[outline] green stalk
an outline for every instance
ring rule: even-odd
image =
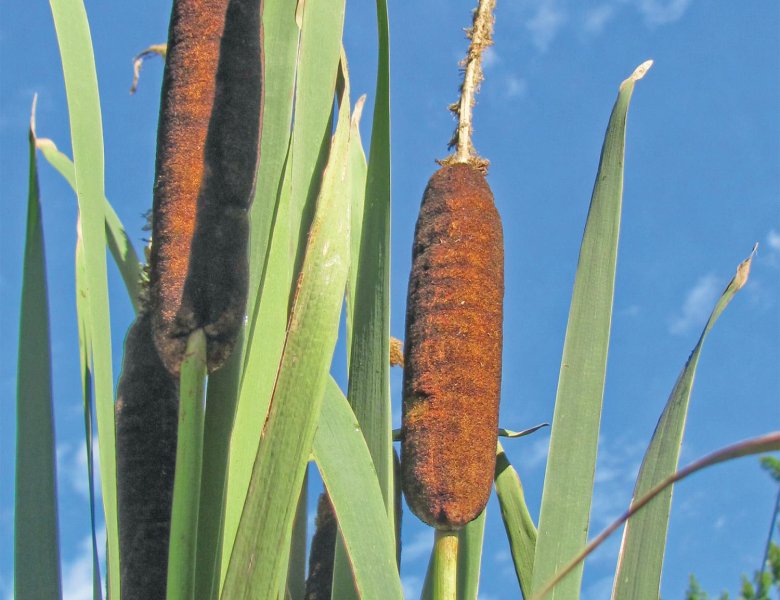
[[[167,600],[194,599],[197,538],[205,412],[206,339],[202,329],[198,329],[190,335],[180,375],[180,396],[177,447],[168,566]]]
[[[457,531],[445,531],[435,530],[433,557],[433,600],[456,600],[458,560],[458,541],[459,537]]]

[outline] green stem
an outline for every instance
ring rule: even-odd
[[[433,590],[433,600],[456,600],[458,541],[458,531],[444,531],[436,530],[434,543]]]
[[[180,374],[179,420],[168,565],[167,600],[190,600],[194,598],[197,539],[205,411],[206,339],[202,329],[198,329],[189,336]]]

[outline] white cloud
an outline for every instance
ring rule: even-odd
[[[699,279],[686,295],[685,301],[678,314],[672,318],[669,327],[670,333],[677,335],[685,334],[695,327],[702,327],[710,313],[721,289],[721,283],[718,278],[713,275],[707,275]]]
[[[526,27],[530,33],[533,43],[540,52],[545,52],[553,41],[561,28],[567,20],[567,15],[565,10],[558,6],[556,0],[542,0],[534,7],[532,16],[526,23]]]
[[[482,58],[482,66],[484,70],[489,70],[497,64],[501,62],[501,59],[494,46],[490,46],[483,51]]]
[[[776,252],[780,252],[780,233],[779,233],[773,229],[767,234],[766,240],[768,245],[771,250]]]
[[[691,4],[693,0],[639,0],[638,8],[643,15],[648,25],[661,25],[675,22],[681,19]]]
[[[530,444],[530,447],[526,448],[522,451],[522,464],[524,470],[530,470],[546,464],[549,446],[549,435],[545,435],[538,437]]]
[[[91,536],[87,536],[79,543],[79,553],[75,558],[64,565],[63,572],[63,600],[93,600],[93,567],[92,544]],[[105,528],[97,531],[97,543],[98,555],[102,570],[104,567],[106,536]]]
[[[423,582],[421,578],[416,576],[403,576],[401,579],[404,597],[408,599],[420,597]]]
[[[586,33],[593,35],[597,35],[601,33],[607,24],[615,15],[616,9],[614,5],[607,4],[603,4],[594,8],[587,10],[584,16],[583,27]]]
[[[504,91],[507,98],[521,98],[525,97],[527,93],[528,85],[526,80],[513,75],[508,75],[505,79]]]
[[[602,600],[611,596],[613,581],[613,576],[606,576],[587,586],[583,591],[582,600]]]
[[[639,315],[641,311],[640,306],[633,304],[635,305],[630,305],[626,307],[619,310],[619,315],[627,317],[635,317]]]
[[[430,555],[433,545],[433,534],[431,530],[426,530],[417,533],[411,541],[403,544],[402,561],[404,564],[417,562],[419,560]]]
[[[66,442],[58,445],[56,450],[57,458],[57,466],[60,480],[64,480],[71,489],[87,500],[89,497],[89,482],[87,466],[87,457],[86,444],[80,443],[74,446]],[[100,467],[97,436],[92,443],[93,457],[93,467],[95,479],[95,487],[96,501],[102,495],[99,483],[99,471]]]
[[[612,441],[602,434],[599,444],[593,499],[591,510],[591,524],[590,537],[594,536],[604,527],[611,523],[627,509],[629,505],[645,446],[644,442],[632,441],[622,438]]]

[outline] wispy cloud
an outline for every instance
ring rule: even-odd
[[[403,547],[402,558],[402,563],[415,563],[421,559],[429,555],[433,546],[433,532],[428,530],[418,532],[410,542],[404,543]]]
[[[692,0],[639,0],[638,8],[649,25],[661,25],[675,22],[681,19],[692,3]]]
[[[616,7],[611,4],[603,4],[593,8],[587,9],[583,17],[583,21],[582,26],[585,32],[592,35],[596,35],[601,34],[608,22],[616,15]]]
[[[766,240],[767,244],[771,250],[776,252],[780,252],[780,233],[779,233],[773,229],[767,234]]]
[[[584,34],[586,39],[600,35],[622,12],[635,19],[639,17],[647,27],[653,28],[674,23],[683,18],[694,0],[593,0],[589,2],[581,2],[573,0],[532,0],[523,4],[525,8],[521,9],[521,20],[530,37],[532,43],[540,53],[547,52],[564,28],[576,33]]]
[[[504,93],[507,99],[517,99],[525,97],[527,93],[528,87],[527,81],[524,79],[513,75],[509,75],[505,78],[504,87]]]
[[[87,466],[87,457],[86,444],[82,443],[75,445],[66,442],[56,446],[57,466],[60,480],[66,482],[69,487],[84,498],[89,499],[89,482]],[[96,480],[95,486],[96,500],[101,494],[99,482],[99,471],[100,467],[97,437],[93,441],[93,468]]]
[[[623,438],[612,440],[603,435],[600,438],[595,478],[594,495],[591,510],[592,535],[617,518],[629,505],[645,446],[644,442],[633,441]]]
[[[693,287],[687,293],[684,302],[677,315],[672,318],[669,325],[669,332],[675,335],[682,335],[697,327],[703,326],[713,307],[722,286],[720,280],[712,274],[700,278]]]
[[[540,52],[546,52],[560,30],[567,20],[567,11],[554,0],[538,0],[531,9],[531,17],[526,21],[525,26],[529,32],[533,43]]]
[[[773,227],[766,236],[766,250],[758,255],[763,257],[764,262],[775,268],[780,267],[780,234]]]
[[[63,600],[93,600],[93,564],[91,536],[86,536],[79,544],[78,554],[74,559],[65,563],[63,570]],[[105,558],[104,551],[106,544],[106,533],[104,528],[97,532],[97,542],[98,554],[102,570]]]
[[[415,576],[402,576],[401,580],[404,596],[406,598],[415,598],[420,596],[423,582],[422,578]]]

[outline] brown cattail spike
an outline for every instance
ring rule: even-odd
[[[315,525],[316,529],[312,540],[309,561],[309,573],[306,582],[304,600],[330,600],[331,596],[335,551],[335,545],[337,537],[338,525],[330,498],[326,490],[319,496]]]
[[[260,0],[175,0],[171,21],[162,96],[155,181],[150,283],[150,295],[155,343],[165,365],[172,373],[177,374],[190,332],[202,326],[208,339],[208,369],[218,369],[229,355],[244,318],[247,282],[248,207],[252,196],[258,154],[262,105],[262,34],[260,18]]]
[[[488,501],[494,470],[501,374],[503,282],[503,237],[500,219],[484,174],[470,164],[445,165],[432,176],[424,194],[416,229],[407,302],[404,382],[402,464],[404,492],[411,510],[423,521],[440,529],[458,529],[478,516]]]
[[[127,334],[122,371],[117,388],[116,420],[117,466],[121,584],[122,599],[139,600],[165,597],[166,590],[169,537],[177,437],[178,395],[177,384],[161,362],[153,344],[150,317],[146,313],[137,319]]]

